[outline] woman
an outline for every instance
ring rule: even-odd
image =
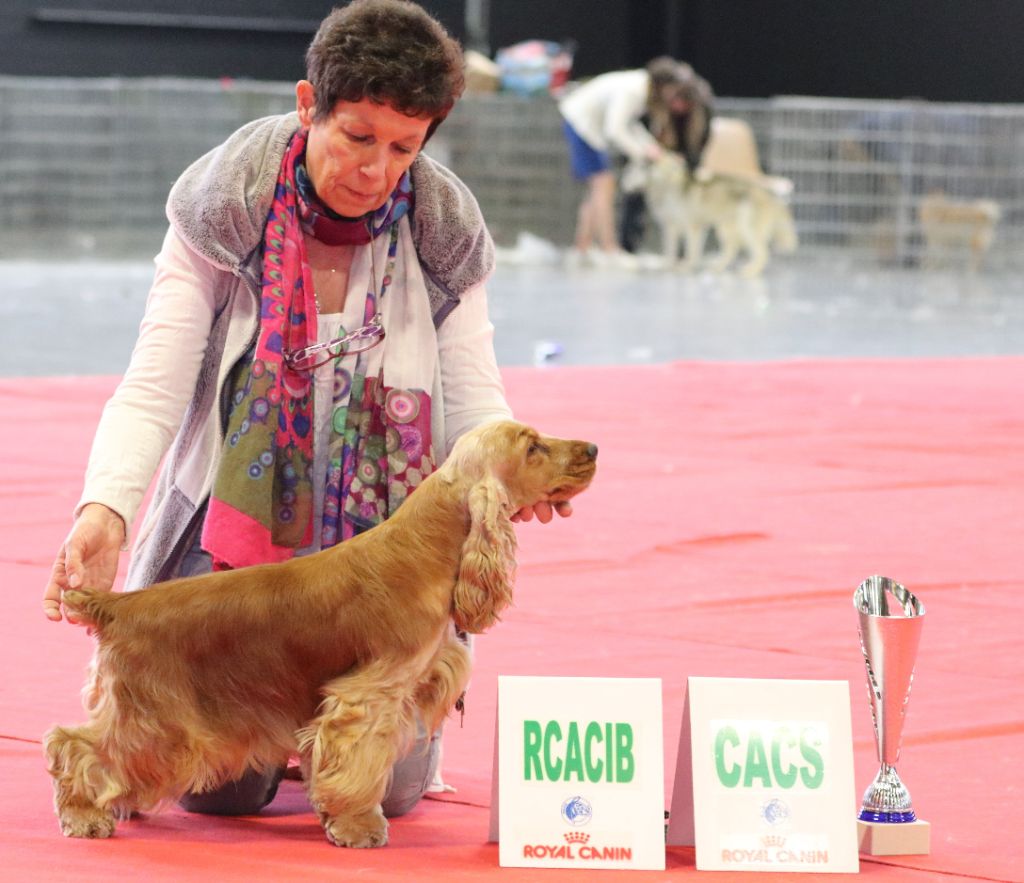
[[[419,153],[464,89],[460,47],[421,7],[403,0],[356,0],[325,18],[307,52],[307,78],[296,84],[297,113],[254,121],[188,168],[171,190],[167,207],[170,223],[129,370],[102,413],[72,530],[58,553],[44,597],[45,615],[59,621],[61,591],[83,584],[111,588],[119,557],[152,476],[163,461],[152,501],[137,535],[126,582],[128,590],[180,576],[307,555],[357,534],[386,518],[447,453],[458,436],[480,422],[509,416],[493,351],[484,284],[493,266],[493,246],[473,196],[451,172]],[[182,804],[193,811],[237,814],[256,811],[272,799],[281,774],[252,774],[213,793],[187,795]],[[438,752],[436,742],[398,764],[384,807],[394,817],[414,806],[430,782]],[[551,520],[551,508],[519,512],[520,520]]]
[[[587,189],[578,211],[574,246],[576,258],[602,266],[633,266],[632,256],[623,251],[615,234],[614,213],[616,178],[609,153],[614,150],[636,164],[656,160],[665,148],[681,152],[695,169],[710,132],[712,90],[688,65],[666,57],[658,57],[642,69],[611,72],[597,76],[573,90],[559,103],[574,176],[586,182]],[[596,239],[596,253],[591,247]]]

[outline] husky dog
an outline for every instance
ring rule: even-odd
[[[680,240],[685,242],[685,256],[680,267],[687,271],[697,270],[702,260],[708,232],[714,230],[719,247],[718,253],[709,266],[715,272],[726,271],[743,250],[749,257],[738,270],[743,277],[755,277],[762,273],[773,250],[785,253],[792,253],[797,245],[797,236],[788,204],[793,185],[788,179],[766,176],[756,179],[698,171],[692,176],[680,156],[667,152],[647,167],[645,191],[650,210],[661,228],[663,251],[666,266],[675,267],[678,260]]]
[[[945,264],[948,260],[966,252],[968,265],[971,270],[978,270],[983,258],[991,246],[996,225],[1001,214],[998,204],[990,200],[954,200],[939,191],[923,197],[919,204],[918,213],[925,245],[924,266],[936,267]]]

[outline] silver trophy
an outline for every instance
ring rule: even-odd
[[[923,604],[901,584],[891,579],[875,575],[868,578],[854,591],[853,602],[858,613],[860,639],[867,670],[867,681],[879,759],[881,766],[879,773],[865,792],[859,817],[862,822],[883,823],[909,823],[917,821],[909,793],[894,769],[900,753],[902,732],[925,611]]]

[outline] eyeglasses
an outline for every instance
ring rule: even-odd
[[[310,371],[334,359],[369,350],[384,340],[385,334],[381,316],[378,311],[371,319],[369,323],[342,337],[311,345],[295,351],[285,353],[283,359],[286,366],[295,371]]]

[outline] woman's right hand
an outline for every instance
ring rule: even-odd
[[[111,509],[99,503],[89,503],[82,508],[56,558],[44,594],[43,607],[46,617],[53,621],[61,621],[61,596],[64,591],[86,585],[94,589],[111,590],[117,571],[120,551],[125,539],[125,524],[121,517]]]

